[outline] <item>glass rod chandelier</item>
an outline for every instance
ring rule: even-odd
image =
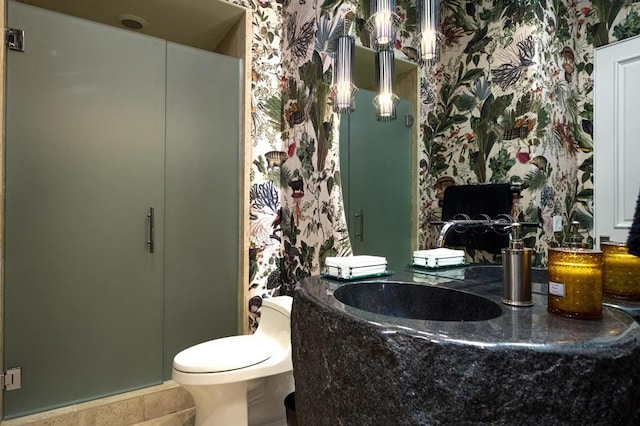
[[[401,99],[394,93],[394,54],[393,50],[383,50],[376,53],[375,59],[377,89],[378,93],[373,102],[377,112],[376,117],[377,121],[391,121],[396,119],[396,107]]]
[[[396,13],[396,0],[371,0],[370,7],[371,15],[367,22],[366,28],[370,33],[371,45],[376,53],[375,68],[378,93],[373,102],[377,112],[376,117],[378,121],[390,121],[396,119],[396,109],[399,99],[394,93],[394,52],[397,29],[401,22],[400,18]]]
[[[396,32],[401,22],[401,18],[395,13],[396,7],[396,0],[371,0],[370,5],[370,18],[367,20],[366,27],[370,34],[371,47],[377,52],[381,50],[390,49],[394,48],[396,36]]]
[[[356,93],[358,89],[353,83],[354,77],[354,56],[355,40],[353,36],[349,35],[342,35],[338,37],[336,51],[334,59],[334,64],[330,94],[334,112],[343,114],[353,112],[355,108],[354,103]]]
[[[417,34],[414,40],[414,46],[417,50],[420,65],[430,64],[436,61],[438,57],[438,47],[441,34],[439,32],[439,24],[440,0],[416,0],[417,16]]]
[[[378,121],[390,121],[396,119],[396,107],[401,99],[394,93],[394,53],[397,30],[402,21],[396,11],[396,0],[370,0],[370,16],[364,25],[370,36],[370,44],[375,53],[375,70],[377,93],[373,103],[376,108],[376,117]],[[351,35],[354,22],[350,19],[344,19],[342,33],[336,40],[336,47],[333,65],[332,83],[330,89],[330,96],[333,112],[342,114],[353,112],[355,108],[355,96],[358,90],[354,83],[354,70],[355,38]],[[433,64],[439,58],[439,45],[443,35],[439,32],[440,0],[416,0],[417,18],[416,29],[417,33],[414,39],[413,44],[418,54],[418,62],[420,66]]]
[[[350,17],[354,14],[351,10],[339,23],[342,31],[336,40],[335,51],[333,62],[332,82],[329,95],[332,102],[332,108],[335,113],[347,114],[353,112],[355,108],[355,96],[358,90],[354,83],[354,67],[355,39],[352,35],[354,20]]]

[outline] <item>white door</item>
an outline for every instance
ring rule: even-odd
[[[640,122],[637,111],[637,101],[640,94],[640,36],[597,49],[595,53],[594,132],[594,237],[598,245],[601,237],[608,237],[613,241],[626,242],[631,225],[640,186]]]

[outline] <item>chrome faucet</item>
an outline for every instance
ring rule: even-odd
[[[448,233],[455,225],[454,221],[448,221],[443,223],[443,225],[441,229],[436,243],[436,247],[439,248],[444,247],[444,243],[446,239],[446,237]]]
[[[436,243],[436,247],[443,247],[448,234],[453,229],[459,232],[464,232],[472,228],[479,228],[492,229],[499,234],[507,235],[513,224],[513,218],[506,214],[501,214],[492,219],[486,215],[479,215],[482,219],[470,219],[466,214],[457,214],[453,219],[442,222],[434,221],[429,223],[432,225],[442,225]],[[526,227],[538,227],[538,223],[520,223],[519,226]]]
[[[507,235],[514,224],[514,220],[511,216],[504,214],[498,215],[494,220],[485,215],[484,219],[470,219],[465,214],[454,216],[457,217],[463,217],[463,219],[454,219],[446,221],[433,221],[429,224],[436,225],[442,225],[436,243],[436,247],[440,248],[444,247],[446,238],[452,228],[458,232],[463,232],[472,228],[479,228],[492,229],[496,232],[503,235]],[[539,223],[519,223],[518,226],[525,227],[538,227]]]
[[[438,238],[436,242],[436,247],[440,248],[444,246],[446,238],[451,229],[460,230],[460,232],[473,228],[491,228],[498,229],[498,227],[503,228],[509,225],[513,222],[509,216],[509,220],[501,219],[496,220],[484,219],[477,220],[465,219],[460,219],[462,220],[455,219],[443,222],[431,222],[431,224],[438,225],[442,225]]]

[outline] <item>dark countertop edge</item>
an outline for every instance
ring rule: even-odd
[[[631,324],[629,328],[622,333],[618,335],[616,339],[604,340],[600,341],[595,339],[581,343],[569,343],[565,344],[549,343],[518,343],[512,342],[490,343],[470,340],[452,339],[445,336],[443,337],[433,333],[408,328],[391,324],[383,324],[366,321],[367,323],[380,327],[387,327],[379,332],[382,334],[390,334],[391,331],[408,335],[412,337],[425,339],[433,343],[445,345],[451,345],[470,346],[487,350],[530,350],[538,352],[553,353],[561,352],[565,354],[588,354],[597,355],[602,349],[611,350],[611,343],[622,344],[626,341],[631,342],[635,341],[640,346],[640,327],[636,324]],[[361,320],[361,318],[347,314],[352,318],[357,320]],[[630,334],[636,334],[636,336],[626,337]]]
[[[557,343],[553,342],[536,343],[530,342],[509,342],[505,341],[493,343],[479,340],[456,338],[438,332],[435,326],[433,331],[420,330],[411,326],[391,323],[390,320],[407,324],[419,322],[421,320],[408,320],[362,311],[356,308],[348,307],[348,311],[340,308],[341,303],[328,294],[324,295],[327,299],[323,300],[311,292],[309,287],[302,284],[313,282],[329,285],[333,290],[341,285],[357,283],[365,284],[377,278],[373,278],[351,281],[339,281],[318,276],[304,278],[294,288],[294,302],[296,294],[311,301],[324,310],[379,329],[379,334],[401,334],[412,337],[429,340],[434,343],[476,347],[488,350],[529,350],[538,352],[589,355],[596,356],[603,351],[611,351],[613,347],[626,346],[625,342],[640,346],[640,325],[628,313],[613,307],[603,306],[603,313],[609,309],[614,317],[620,316],[628,319],[628,327],[613,338],[604,336],[580,342]],[[421,321],[425,325],[455,326],[463,324],[490,323],[497,324],[505,314],[533,308],[516,308],[503,306],[503,315],[492,320],[462,323],[441,321]],[[595,321],[566,318],[547,313],[546,308],[542,314],[549,315],[559,321],[567,321],[567,325],[576,324],[582,322],[587,324]],[[384,277],[384,281],[423,285],[434,285],[407,280],[406,277],[391,276]],[[475,293],[468,288],[463,289],[453,288],[453,290],[477,294],[490,300],[497,302],[496,298],[479,293]],[[534,299],[543,295],[533,294]],[[434,286],[447,287],[440,283]],[[326,302],[330,297],[331,303]]]

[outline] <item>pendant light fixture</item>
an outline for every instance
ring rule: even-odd
[[[370,17],[367,21],[366,25],[366,29],[370,32],[372,48],[376,51],[387,49],[393,49],[394,47],[397,29],[401,22],[401,18],[395,13],[396,5],[396,0],[371,0],[370,5]]]
[[[419,61],[421,65],[430,64],[436,61],[438,57],[438,44],[441,36],[439,32],[439,22],[440,0],[416,0],[417,16],[417,34],[414,40],[414,46],[418,52]]]
[[[394,92],[394,53],[397,30],[402,21],[396,11],[396,0],[370,0],[370,16],[367,20],[365,27],[370,34],[371,46],[375,52],[375,68],[378,93],[373,102],[377,112],[376,117],[378,121],[391,121],[396,119],[396,107],[400,100]],[[354,111],[354,100],[357,89],[353,83],[355,39],[345,24],[345,31],[337,40],[337,44],[330,95],[334,113],[348,113]],[[442,36],[439,32],[439,0],[416,0],[417,17],[416,34],[414,45],[418,53],[418,61],[420,65],[431,64],[438,60],[440,43]]]
[[[377,112],[376,117],[378,121],[390,121],[396,119],[396,109],[399,99],[393,92],[394,78],[394,52],[397,28],[401,22],[400,17],[395,13],[396,7],[396,0],[371,0],[370,5],[371,16],[367,21],[366,27],[371,37],[371,45],[375,52],[375,67],[377,88],[378,92],[373,102]]]
[[[334,113],[349,113],[354,111],[354,101],[357,89],[353,82],[354,78],[353,74],[354,66],[354,56],[355,40],[353,36],[347,34],[338,37],[333,69],[332,82],[330,93]]]
[[[376,53],[375,59],[377,89],[378,93],[373,102],[377,112],[376,117],[378,121],[391,121],[396,119],[396,107],[400,99],[394,92],[394,50],[383,50]]]

